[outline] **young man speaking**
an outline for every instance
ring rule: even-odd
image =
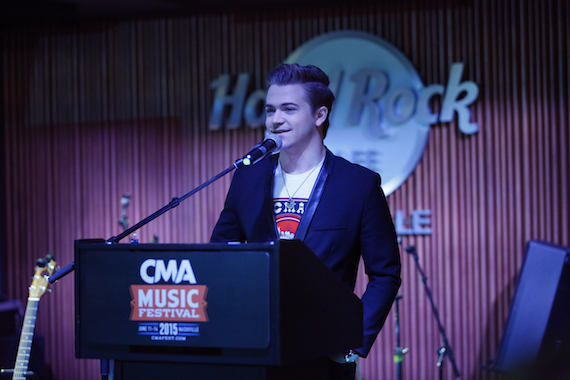
[[[359,260],[363,258],[369,282],[362,297],[364,334],[362,347],[347,347],[347,352],[331,355],[329,363],[329,379],[355,379],[355,357],[366,357],[386,318],[400,285],[400,258],[394,227],[384,194],[380,186],[380,177],[377,173],[332,154],[324,144],[334,97],[329,87],[329,77],[316,66],[302,66],[295,64],[281,64],[269,73],[267,82],[268,88],[266,102],[266,131],[280,136],[282,144],[279,154],[271,155],[253,166],[238,170],[235,174],[222,212],[211,237],[211,242],[266,242],[281,239],[300,239],[350,288],[354,290]]]

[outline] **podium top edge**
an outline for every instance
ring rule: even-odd
[[[279,241],[263,243],[237,243],[233,242],[225,243],[118,243],[108,244],[104,239],[79,239],[74,242],[75,249],[102,249],[106,250],[110,249],[131,250],[203,250],[207,251],[225,249],[231,248],[233,250],[274,250],[279,248]]]

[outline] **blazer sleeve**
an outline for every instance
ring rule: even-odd
[[[380,186],[380,177],[377,175],[377,183],[372,186],[365,200],[361,222],[360,245],[366,273],[370,279],[362,298],[363,305],[364,345],[356,350],[361,356],[366,357],[370,351],[371,347],[386,319],[401,283],[400,272],[400,257],[396,234],[392,219],[383,190]]]
[[[224,207],[216,224],[212,233],[210,241],[213,242],[223,243],[228,242],[245,242],[246,238],[245,233],[240,222],[238,206],[240,208],[239,199],[236,194],[239,194],[239,177],[237,172],[232,181],[224,205]]]
[[[270,156],[251,166],[238,169],[234,174],[226,199],[223,210],[211,236],[211,242],[268,242],[277,238],[276,234],[272,203],[272,196],[271,192],[274,168],[277,162],[277,156]]]

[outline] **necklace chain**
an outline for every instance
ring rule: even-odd
[[[302,182],[293,194],[291,195],[287,187],[285,179],[284,172],[283,168],[281,166],[281,174],[284,186],[286,191],[289,198],[289,199],[286,203],[287,208],[291,209],[295,209],[296,203],[293,199],[295,195],[301,188],[311,175],[316,169],[319,165],[317,164],[309,173]]]

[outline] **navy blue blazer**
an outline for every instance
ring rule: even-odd
[[[361,356],[366,357],[387,316],[400,285],[400,256],[394,227],[385,197],[380,185],[380,176],[375,172],[336,156],[327,150],[326,159],[307,204],[295,237],[303,241],[350,289],[354,290],[359,260],[362,255],[369,282],[362,297],[363,307],[364,345],[356,350]],[[252,166],[241,168],[235,172],[224,207],[211,238],[211,242],[270,242],[278,239],[275,217],[273,210],[273,174],[277,165],[277,155],[273,155]]]

